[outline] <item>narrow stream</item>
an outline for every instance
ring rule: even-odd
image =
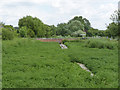
[[[78,63],[77,63],[81,68],[91,73],[91,76],[95,76],[94,75],[84,64]]]
[[[62,44],[60,44],[60,47],[63,49],[68,49],[68,47],[66,45]]]
[[[89,75],[94,76],[94,75],[84,64],[78,63],[77,63],[82,69],[87,70],[85,71],[92,73]],[[60,42],[60,47],[63,49],[67,49],[69,48],[65,45],[61,43]]]

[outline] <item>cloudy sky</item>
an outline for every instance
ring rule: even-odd
[[[118,9],[118,1],[120,0],[0,0],[0,21],[4,22],[6,24],[10,24],[14,26],[18,26],[18,20],[24,16],[29,15],[34,16],[32,17],[37,17],[42,20],[45,24],[52,25],[56,25],[59,23],[67,22],[75,16],[83,16],[83,17],[88,19],[91,23],[92,27],[102,30],[105,30],[106,28],[106,23],[107,25],[112,21],[109,19],[111,14],[116,10]]]

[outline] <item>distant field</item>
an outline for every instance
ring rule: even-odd
[[[18,87],[27,88],[27,87],[34,88],[85,88],[117,88],[118,86],[118,50],[116,49],[112,50],[108,49],[102,49],[85,47],[85,45],[84,41],[82,42],[68,42],[64,43],[68,46],[68,49],[62,50],[57,42],[40,42],[39,40],[27,39],[16,39],[12,41],[3,41],[2,44],[2,59],[3,77],[2,75],[3,83],[2,81],[3,88],[20,88]],[[80,66],[75,63],[78,62],[85,64],[95,75],[96,76],[91,77],[89,72],[87,72],[79,67]]]

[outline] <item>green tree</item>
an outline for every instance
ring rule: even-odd
[[[72,32],[79,31],[77,30],[82,30],[83,31],[84,30],[84,26],[80,21],[76,20],[72,21],[68,24],[68,29]]]
[[[54,30],[56,29],[52,26],[47,25],[43,23],[40,19],[36,17],[34,18],[31,16],[27,16],[25,17],[24,17],[20,19],[19,18],[19,23],[18,24],[20,28],[24,26],[25,26],[29,29],[33,30],[33,31],[35,34],[35,36],[40,37],[48,37],[52,36],[55,32]]]
[[[98,30],[98,31],[97,35],[102,37],[105,36],[105,31],[101,30]]]
[[[52,33],[51,31],[51,36],[56,36],[56,27],[53,25],[50,26]]]
[[[87,36],[93,37],[91,36],[97,36],[99,31],[97,30],[99,29],[90,28],[87,32]]]
[[[65,23],[61,23],[57,25],[56,31],[56,35],[60,35],[64,36],[68,35],[68,33],[67,24]]]
[[[28,29],[27,34],[27,36],[32,38],[35,37],[35,33],[32,31],[34,30]]]
[[[110,30],[106,29],[108,30],[105,30],[105,34],[104,32],[105,36],[108,36],[110,39],[111,35]]]
[[[19,31],[21,37],[27,37],[27,31],[28,33],[27,29],[28,30],[26,26],[24,26],[20,28]]]
[[[24,17],[20,19],[19,20],[18,24],[20,28],[24,26],[25,26],[30,29],[34,31],[35,35],[38,35],[36,34],[40,32],[40,30],[45,30],[41,28],[43,28],[43,22],[39,19],[37,17],[33,18],[32,16],[27,16],[25,17]]]
[[[79,30],[74,32],[73,31],[72,36],[77,37],[82,37],[82,34],[86,34],[86,32],[81,31],[83,30]]]
[[[57,35],[67,36],[70,35],[74,36],[73,33],[74,35],[77,31],[80,32],[77,30],[81,30],[87,32],[91,27],[91,25],[89,21],[90,20],[86,20],[88,19],[81,17],[83,16],[75,16],[74,18],[68,21],[68,23],[61,23],[57,25],[56,34]]]
[[[112,14],[110,18],[114,23],[118,23],[119,22],[120,10],[115,10],[113,14]]]
[[[87,32],[91,27],[91,25],[89,21],[90,20],[86,20],[88,19],[81,17],[83,16],[76,16],[68,22],[68,24],[72,22],[73,21],[78,21],[82,24],[80,25],[83,25],[83,30]]]
[[[111,36],[114,38],[117,36],[118,36],[118,24],[113,22],[112,24],[111,22],[107,28],[109,31]]]
[[[118,29],[120,20],[119,22],[120,12],[120,11],[117,10],[115,11],[114,12],[111,16],[110,19],[112,20],[112,24],[111,22],[107,27],[107,32],[109,32],[109,37],[113,37],[114,38],[119,36],[120,35],[120,31]]]

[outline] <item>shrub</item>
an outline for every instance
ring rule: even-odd
[[[2,31],[2,40],[13,40],[14,38],[14,32],[10,30],[7,28],[3,28]]]
[[[66,40],[62,40],[62,43],[69,42],[84,42],[84,40],[80,39],[69,40],[65,39]]]
[[[101,48],[114,49],[117,47],[118,47],[117,44],[117,42],[110,41],[106,39],[89,39],[88,41],[87,39],[85,46],[91,48],[97,48],[101,49]]]
[[[65,40],[67,39],[63,40],[62,41],[63,45],[65,42],[69,42],[69,40]]]

